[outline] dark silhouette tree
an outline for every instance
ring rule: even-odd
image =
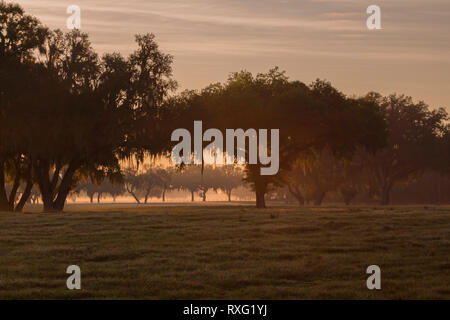
[[[0,210],[9,211],[21,211],[29,197],[34,184],[31,175],[31,159],[27,151],[27,146],[21,136],[21,130],[25,124],[20,108],[24,105],[23,97],[27,90],[35,85],[29,76],[33,72],[36,61],[36,53],[42,52],[44,44],[48,31],[36,18],[25,14],[23,10],[19,5],[2,2],[0,4]],[[26,183],[20,199],[16,202],[20,183]],[[12,183],[12,187],[7,194],[5,187],[7,183]]]
[[[172,115],[170,106],[166,101],[169,92],[177,87],[172,77],[172,57],[161,52],[152,34],[135,36],[138,47],[127,59],[116,53],[107,54],[100,59],[92,48],[87,35],[76,30],[65,34],[58,30],[50,32],[33,17],[26,15],[20,6],[1,2],[0,7],[0,210],[12,210],[16,202],[20,211],[29,196],[35,182],[39,187],[44,205],[44,211],[62,211],[67,197],[80,179],[92,175],[108,178],[121,175],[119,161],[134,157],[141,163],[146,156],[168,152],[169,142],[161,137],[167,137],[167,123]],[[21,199],[17,201],[19,186],[25,182],[26,186]],[[4,186],[10,182],[12,187],[7,194]]]
[[[301,153],[312,148],[319,150],[328,145],[333,153],[348,156],[360,145],[375,149],[383,144],[386,136],[385,125],[382,116],[374,103],[357,99],[348,98],[334,88],[327,82],[319,80],[308,86],[298,81],[290,81],[284,73],[275,68],[266,73],[255,76],[245,71],[233,73],[225,84],[214,84],[199,92],[186,92],[176,101],[178,109],[185,110],[184,123],[181,127],[190,128],[193,120],[202,120],[204,128],[233,129],[280,129],[280,170],[275,176],[261,175],[262,164],[249,164],[248,144],[246,150],[246,180],[252,187],[256,195],[256,207],[265,208],[265,195],[270,189],[283,183],[283,172],[287,172]],[[268,138],[268,150],[272,149]]]
[[[20,109],[16,106],[15,110],[18,120],[26,118],[28,125],[20,131],[21,146],[27,146],[27,158],[32,159],[33,177],[37,183],[41,192],[45,211],[61,211],[69,193],[75,186],[79,178],[89,172],[106,177],[120,175],[120,160],[135,155],[141,162],[146,154],[164,152],[169,146],[168,142],[159,136],[158,128],[164,128],[162,116],[159,111],[163,109],[165,95],[176,86],[171,77],[171,57],[159,51],[153,35],[137,36],[138,50],[127,60],[117,54],[106,55],[100,60],[92,49],[86,34],[75,31],[65,35],[59,31],[54,31],[48,36],[45,46],[43,62],[36,65],[32,78],[36,85],[27,92],[27,98]]]
[[[387,146],[373,154],[367,153],[365,161],[371,173],[373,181],[380,196],[381,204],[386,205],[390,203],[390,194],[392,189],[397,183],[408,180],[423,173],[427,169],[433,168],[436,159],[441,156],[439,144],[447,129],[445,123],[447,119],[447,112],[443,109],[430,110],[428,105],[423,102],[413,103],[412,98],[402,95],[392,95],[384,97],[376,93],[369,93],[365,99],[378,105],[384,116],[388,125],[389,135]]]

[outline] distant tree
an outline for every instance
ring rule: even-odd
[[[217,182],[218,172],[217,168],[213,166],[205,166],[200,174],[200,185],[199,189],[200,189],[199,195],[204,203],[207,199],[207,192],[211,190],[217,192],[218,188]]]
[[[152,168],[147,166],[142,172],[138,172],[135,170],[128,170],[125,177],[125,187],[128,193],[130,193],[136,201],[140,204],[141,202],[140,198],[143,198],[145,205],[153,193],[155,196],[155,190],[163,190],[161,189],[165,184],[166,181],[163,179],[166,178],[163,174],[163,169],[157,168]],[[156,195],[157,195],[161,192],[157,192]]]
[[[189,165],[184,167],[181,171],[175,173],[173,179],[172,178],[174,188],[181,190],[185,190],[191,193],[191,202],[195,200],[194,196],[198,191],[203,201],[206,201],[206,193],[210,187],[209,180],[205,173],[202,177],[202,170],[201,166],[197,165]]]
[[[108,181],[106,184],[104,191],[105,193],[110,195],[113,199],[113,202],[116,202],[116,198],[119,196],[123,195],[125,193],[125,189],[123,184],[121,182],[120,184],[116,183],[114,184]]]
[[[283,201],[286,203],[291,203],[296,201],[296,197],[294,197],[287,186],[282,186],[270,191],[267,195],[267,199],[277,201]]]
[[[157,169],[153,169],[149,168],[141,175],[142,182],[141,185],[141,189],[143,193],[144,199],[144,203],[146,204],[153,191],[157,188],[160,188],[162,185],[162,178],[160,174]]]
[[[127,169],[125,172],[124,183],[125,188],[128,193],[133,196],[133,197],[138,204],[140,204],[139,194],[142,188],[142,176],[138,174],[136,170],[131,169]]]
[[[242,185],[243,185],[244,172],[240,167],[232,165],[225,165],[216,168],[216,173],[213,181],[215,188],[223,191],[227,195],[229,203],[231,201],[231,197],[232,191]]]
[[[29,200],[34,204],[39,204],[40,193],[37,187],[33,187]]]
[[[93,200],[95,195],[98,191],[99,190],[99,186],[89,181],[80,181],[77,186],[73,191],[77,194],[81,193],[81,191],[84,191],[89,199],[90,199],[90,203],[93,203]]]
[[[166,193],[173,188],[172,182],[174,171],[170,168],[166,169],[162,168],[156,169],[156,173],[159,177],[159,187],[161,191],[161,197],[163,202],[167,201],[166,200]]]
[[[83,190],[89,198],[91,203],[93,203],[94,197],[96,194],[97,198],[97,203],[100,203],[102,196],[106,194],[110,195],[115,202],[116,197],[123,194],[125,191],[122,180],[120,179],[111,181],[109,180],[101,179],[100,181],[93,179],[82,179],[77,185],[77,186],[73,191],[74,195],[79,195]]]

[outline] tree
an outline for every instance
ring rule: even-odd
[[[125,188],[128,193],[131,194],[138,204],[140,204],[139,193],[142,187],[142,176],[138,175],[137,170],[129,169],[128,168],[125,172],[124,183]]]
[[[115,184],[108,181],[105,183],[104,192],[108,194],[113,198],[113,202],[116,202],[116,198],[119,196],[123,195],[125,193],[125,189],[123,183],[115,183]]]
[[[34,204],[39,204],[40,193],[37,187],[35,186],[34,186],[31,192],[30,198],[29,198],[28,202],[30,202]]]
[[[390,193],[395,184],[421,174],[425,169],[433,167],[436,159],[441,157],[439,144],[446,131],[445,121],[448,117],[445,109],[429,110],[429,106],[422,102],[414,103],[411,97],[400,95],[392,95],[384,97],[376,93],[369,93],[364,99],[377,104],[382,112],[388,125],[389,135],[386,147],[373,154],[368,152],[364,158],[381,199],[381,204],[386,205],[390,203]]]
[[[87,35],[78,31],[64,34],[60,31],[47,32],[34,18],[24,15],[21,7],[6,5],[1,2],[1,73],[10,76],[12,66],[20,72],[21,89],[27,92],[15,98],[17,89],[15,78],[8,79],[12,84],[1,88],[1,94],[0,143],[8,138],[7,143],[1,143],[0,158],[0,186],[12,180],[15,187],[21,180],[30,182],[29,191],[35,181],[39,187],[44,204],[44,211],[62,211],[68,194],[82,177],[92,174],[107,177],[121,175],[120,160],[134,156],[142,162],[146,155],[167,152],[169,144],[160,134],[166,135],[164,121],[170,121],[170,107],[165,101],[167,94],[177,86],[172,79],[172,56],[161,53],[152,34],[135,36],[138,48],[127,60],[118,54],[107,54],[100,60],[92,48]],[[0,205],[10,210],[15,197],[13,193],[9,197],[0,189]],[[26,26],[26,30],[14,31]]]
[[[199,195],[204,203],[207,199],[207,192],[212,189],[216,192],[217,192],[218,188],[217,187],[217,179],[218,171],[216,167],[212,166],[204,166],[200,171],[200,180],[199,191],[200,189]]]
[[[210,85],[200,92],[185,92],[177,101],[178,109],[185,110],[185,116],[182,118],[185,122],[184,128],[191,128],[193,120],[202,119],[204,126],[210,128],[217,128],[223,131],[229,128],[256,129],[280,129],[279,143],[279,159],[280,169],[275,176],[261,175],[262,164],[249,164],[248,145],[245,151],[246,163],[246,180],[252,187],[256,195],[256,207],[265,208],[265,195],[269,189],[283,184],[283,172],[287,172],[301,153],[312,148],[319,150],[328,145],[333,153],[350,155],[359,146],[366,146],[370,148],[377,148],[383,144],[385,137],[385,125],[382,116],[374,103],[346,97],[327,82],[319,80],[308,86],[298,81],[290,81],[286,75],[276,67],[267,73],[254,76],[249,72],[245,71],[232,74],[226,83]],[[270,138],[267,150],[271,150]]]
[[[122,181],[116,181],[112,182],[108,180],[103,180],[99,183],[94,181],[84,180],[84,179],[79,182],[77,186],[73,191],[74,194],[79,195],[81,191],[84,191],[89,198],[91,203],[93,203],[94,196],[97,195],[97,203],[100,203],[101,198],[105,194],[109,194],[115,202],[116,197],[123,194],[125,191]]]
[[[289,191],[297,200],[300,206],[311,200],[317,205],[321,205],[322,201],[329,192],[337,191],[342,197],[346,205],[349,205],[358,193],[363,190],[368,181],[363,159],[361,155],[367,152],[362,149],[355,152],[352,158],[341,158],[334,156],[330,149],[326,147],[319,152],[314,150],[299,157],[292,167],[291,171],[286,176],[285,183],[288,187]]]
[[[23,207],[29,198],[34,183],[31,176],[31,160],[26,151],[26,146],[21,136],[21,130],[24,125],[23,117],[17,112],[18,106],[23,104],[22,100],[23,92],[34,85],[30,75],[33,71],[36,60],[36,53],[42,52],[45,39],[48,33],[47,29],[35,18],[25,14],[22,8],[16,4],[8,4],[2,1],[0,5],[0,210],[11,211],[22,211]],[[19,202],[16,202],[20,183],[26,183]],[[7,183],[12,183],[12,187],[7,194],[5,187]]]
[[[144,198],[144,203],[146,204],[151,196],[155,193],[155,189],[163,190],[162,189],[166,182],[164,179],[166,175],[163,175],[163,169],[159,168],[151,168],[147,166],[140,172],[132,169],[128,169],[125,178],[125,187],[128,193],[130,193],[139,204],[141,203],[140,198]]]
[[[323,200],[328,192],[336,190],[340,182],[341,168],[338,161],[329,148],[323,148],[322,150],[318,151],[313,150],[310,154],[304,155],[293,165],[287,184],[290,191],[297,199],[300,205],[304,204],[305,200],[313,200],[315,205],[321,205]]]
[[[175,189],[189,191],[191,195],[191,200],[193,203],[195,199],[194,196],[198,191],[203,201],[206,201],[206,195],[207,191],[211,188],[210,179],[210,168],[206,168],[202,174],[202,167],[198,165],[189,165],[184,167],[181,171],[174,175],[173,180],[173,185]]]
[[[243,184],[243,171],[240,167],[232,165],[224,165],[226,166],[216,167],[216,172],[214,180],[214,185],[216,189],[219,189],[226,193],[229,202],[231,202],[231,196],[233,189],[237,188]]]
[[[156,173],[158,176],[159,187],[161,191],[161,197],[163,202],[167,201],[166,200],[166,195],[167,191],[171,190],[173,186],[172,183],[173,176],[174,172],[171,168],[166,169],[162,168],[157,168]]]
[[[163,183],[162,178],[159,171],[156,169],[147,168],[145,172],[141,174],[141,183],[140,187],[143,193],[144,199],[144,203],[146,204],[153,191],[157,188],[161,187]]]
[[[339,168],[341,174],[339,183],[338,190],[342,197],[345,204],[349,206],[351,202],[356,196],[360,191],[364,190],[365,182],[367,178],[366,169],[361,157],[358,157],[358,152],[354,158],[350,161],[341,161]]]

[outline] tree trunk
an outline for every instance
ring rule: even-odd
[[[9,199],[9,207],[10,207],[12,211],[14,207],[17,194],[17,192],[20,186],[20,175],[16,174],[12,188],[10,192]],[[16,169],[18,169],[17,167]]]
[[[58,187],[58,184],[61,167],[57,164],[51,180],[49,176],[50,172],[50,166],[48,161],[42,160],[34,164],[39,188],[41,192],[42,198],[44,205],[44,212],[61,212],[63,209],[68,195],[72,186],[73,181],[73,177],[77,169],[77,163],[74,161],[70,163]]]
[[[0,159],[0,211],[12,211],[12,209],[8,200],[8,199],[5,186],[5,170],[4,163],[3,159]]]
[[[73,182],[73,177],[77,169],[76,165],[72,163],[71,163],[67,169],[60,184],[57,197],[54,203],[54,209],[58,212],[62,212],[68,195],[71,189]]]
[[[442,177],[442,173],[439,173],[438,177],[437,194],[437,204],[440,205],[441,205],[441,200],[442,188],[441,183]]]
[[[53,191],[51,187],[51,182],[49,177],[49,173],[50,167],[47,161],[40,160],[36,160],[33,164],[35,170],[38,185],[40,190],[43,203],[44,207],[44,212],[53,211],[53,197],[54,199]],[[52,179],[52,183],[56,178],[55,174]]]
[[[390,203],[390,193],[391,187],[387,186],[384,186],[382,190],[381,205],[389,205]]]
[[[165,198],[166,194],[166,189],[164,189],[162,195],[162,201],[165,202],[166,200],[166,196]]]
[[[231,196],[232,190],[229,190],[226,192],[228,197],[228,202],[231,202]]]
[[[139,199],[135,194],[134,192],[130,192],[130,193],[134,198],[138,204],[142,204],[141,203]]]
[[[54,212],[56,211],[54,207],[54,204],[52,200],[50,200],[46,199],[48,200],[43,200],[44,204],[43,212]]]
[[[141,203],[138,197],[133,193],[134,194],[132,194],[138,204],[142,204]]]
[[[31,178],[32,177],[30,177],[27,182],[25,189],[15,209],[15,212],[22,212],[24,206],[28,200],[31,194],[32,189],[34,184]]]
[[[143,200],[145,200],[144,203],[147,204],[149,197],[151,200],[151,195],[150,197],[151,191],[153,187],[150,187],[146,189],[145,199]]]
[[[266,208],[265,199],[265,193],[266,193],[264,189],[256,189],[256,207],[261,209],[262,208]]]
[[[301,192],[297,186],[294,186],[288,185],[289,192],[296,198],[299,204],[299,206],[304,206],[305,204],[305,200]]]
[[[194,191],[191,191],[191,202],[194,202]]]
[[[381,194],[381,205],[389,205],[391,201],[390,197],[390,193],[393,186],[394,186],[395,180],[393,181],[390,179],[383,183]]]
[[[326,194],[325,192],[320,192],[317,196],[314,202],[314,205],[318,206],[322,206],[321,205]]]
[[[101,197],[101,193],[99,192],[97,196],[97,202],[99,205]]]
[[[127,183],[125,186],[128,193],[130,193],[134,198],[138,204],[140,204],[140,200],[139,199],[133,191],[132,187],[127,185]]]

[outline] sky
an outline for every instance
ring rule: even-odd
[[[349,95],[361,95],[373,90],[383,94],[402,93],[412,96],[416,101],[423,100],[433,108],[446,107],[450,112],[450,0],[228,0],[69,0],[18,0],[12,1],[21,4],[29,14],[33,14],[49,27],[66,30],[67,10],[68,5],[78,5],[81,10],[81,29],[89,34],[94,48],[100,53],[117,52],[127,55],[135,50],[134,35],[140,33],[154,33],[162,51],[174,55],[174,77],[179,83],[181,89],[199,89],[213,82],[224,82],[231,72],[245,69],[254,73],[265,72],[277,65],[293,80],[299,80],[307,84],[318,78],[330,80],[335,87]],[[381,9],[381,30],[370,30],[366,27],[367,9],[371,5],[378,5]]]

